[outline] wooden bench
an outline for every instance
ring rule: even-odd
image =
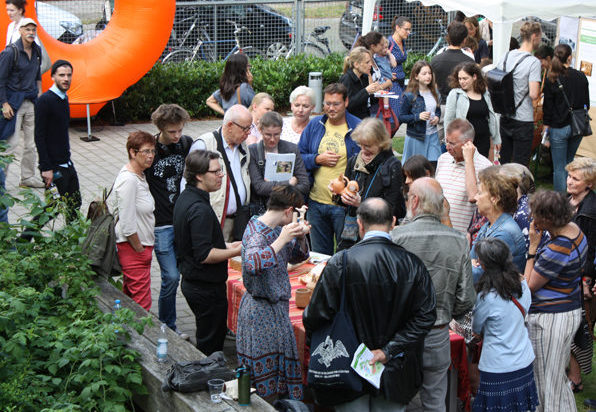
[[[209,392],[203,391],[194,393],[184,394],[177,392],[163,392],[160,388],[168,370],[173,363],[204,359],[205,355],[189,342],[182,339],[173,331],[167,328],[168,348],[168,361],[164,363],[156,362],[156,343],[161,332],[159,319],[154,315],[146,311],[135,302],[102,277],[96,282],[101,291],[97,298],[100,309],[105,312],[112,311],[115,299],[120,299],[122,308],[126,308],[136,313],[139,318],[148,316],[152,317],[154,326],[145,328],[143,335],[138,334],[132,329],[129,346],[141,354],[140,361],[142,369],[143,382],[148,391],[148,395],[134,395],[133,399],[145,412],[172,411],[202,411],[206,410],[215,412],[232,411],[276,411],[273,407],[255,394],[251,395],[251,406],[240,406],[236,401],[224,400],[220,404],[211,403]]]

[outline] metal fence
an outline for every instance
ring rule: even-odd
[[[301,52],[309,54],[325,55],[331,52],[345,53],[353,44],[362,24],[362,10],[363,0],[255,0],[245,1],[223,0],[177,1],[175,21],[170,38],[162,56],[175,61],[193,59],[224,59],[239,49],[250,55],[259,55],[269,58],[282,58]],[[37,13],[42,26],[54,37],[68,43],[83,43],[98,35],[109,22],[114,5],[113,0],[48,0],[36,2]],[[391,24],[394,16],[407,16],[412,20],[413,31],[406,44],[407,50],[426,53],[443,38],[451,16],[438,6],[425,7],[419,2],[410,3],[403,0],[376,0],[373,18],[373,30],[377,30],[387,36],[391,35]],[[544,41],[553,43],[556,33],[556,22],[543,22]]]

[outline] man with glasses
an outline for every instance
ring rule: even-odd
[[[223,183],[219,189],[210,193],[210,202],[222,227],[225,241],[241,240],[245,225],[248,221],[248,207],[250,196],[250,179],[248,170],[250,155],[245,141],[249,135],[252,123],[252,116],[246,107],[236,104],[228,109],[224,115],[222,127],[215,131],[207,133],[199,137],[190,148],[190,152],[197,150],[207,150],[219,153],[223,176]]]
[[[161,271],[161,285],[158,303],[158,312],[160,321],[166,324],[183,339],[189,339],[188,335],[178,330],[176,326],[176,296],[180,275],[178,270],[174,245],[173,212],[175,203],[178,197],[186,157],[193,142],[192,137],[182,134],[185,123],[189,121],[190,117],[185,109],[176,104],[161,104],[152,114],[151,118],[154,125],[158,128],[159,132],[155,137],[156,143],[155,148],[156,152],[153,163],[144,173],[150,190],[155,202],[155,242],[154,249]]]
[[[210,195],[218,191],[224,185],[223,180],[224,172],[217,152],[201,150],[192,152],[186,157],[184,175],[187,182],[186,187],[177,200],[173,211],[174,243],[182,279],[181,290],[196,318],[196,334],[197,348],[206,355],[223,350],[227,327],[227,308],[226,285],[228,272],[227,265],[228,259],[240,255],[242,242],[226,243],[218,218],[210,202]]]
[[[344,224],[345,210],[334,201],[328,186],[331,180],[337,179],[339,175],[344,173],[348,158],[358,153],[360,148],[351,138],[351,131],[360,123],[360,119],[345,110],[348,104],[347,89],[343,84],[334,83],[327,86],[324,90],[324,109],[325,115],[313,118],[306,127],[303,132],[298,145],[301,154],[312,185],[309,196],[307,217],[312,226],[311,233],[311,245],[313,251],[329,255],[333,254],[334,244],[339,244]]]
[[[489,159],[481,155],[473,144],[474,134],[474,129],[470,122],[464,119],[455,119],[448,126],[446,132],[446,142],[447,152],[442,154],[438,159],[435,177],[443,189],[443,193],[450,206],[449,215],[454,229],[466,234],[475,208],[475,198],[477,191],[477,176],[480,171],[492,165]]]

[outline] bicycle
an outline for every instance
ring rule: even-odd
[[[181,49],[170,52],[162,61],[163,64],[195,61],[198,58],[212,62],[217,60],[217,56],[215,52],[215,44],[230,43],[230,40],[224,40],[214,41],[209,38],[204,26],[200,29],[203,34],[199,37],[196,45],[191,49]],[[226,23],[233,24],[234,28],[233,34],[234,36],[234,46],[223,59],[225,62],[232,54],[245,53],[248,57],[263,56],[263,52],[251,46],[241,46],[239,35],[244,31],[249,31],[245,26],[240,26],[234,21],[226,19]],[[185,34],[183,41],[184,42],[192,30],[190,28]],[[198,14],[195,19],[198,21]]]
[[[435,55],[439,50],[448,46],[448,44],[446,40],[447,30],[443,23],[442,19],[436,19],[440,29],[440,34],[435,43],[428,53],[426,55],[427,57],[431,57]]]
[[[316,26],[313,30],[302,43],[302,53],[308,56],[325,57],[332,53],[328,38],[322,36],[332,27],[328,26]],[[282,58],[288,59],[296,53],[296,49],[295,42],[293,42],[289,50],[285,45],[281,44],[275,49],[269,48],[265,56],[267,59],[274,60],[278,60]]]

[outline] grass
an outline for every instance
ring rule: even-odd
[[[588,375],[582,375],[582,379],[584,387],[583,391],[581,393],[575,394],[576,405],[579,412],[584,412],[588,410],[583,404],[585,399],[596,399],[596,370]],[[594,343],[595,348],[594,352],[596,353],[596,343]],[[591,363],[594,364],[594,356]]]
[[[345,2],[334,2],[330,3],[311,5],[307,5],[305,9],[305,18],[336,18],[342,14],[345,9]],[[289,5],[272,5],[276,11],[288,17],[292,17],[293,13],[293,6]]]

